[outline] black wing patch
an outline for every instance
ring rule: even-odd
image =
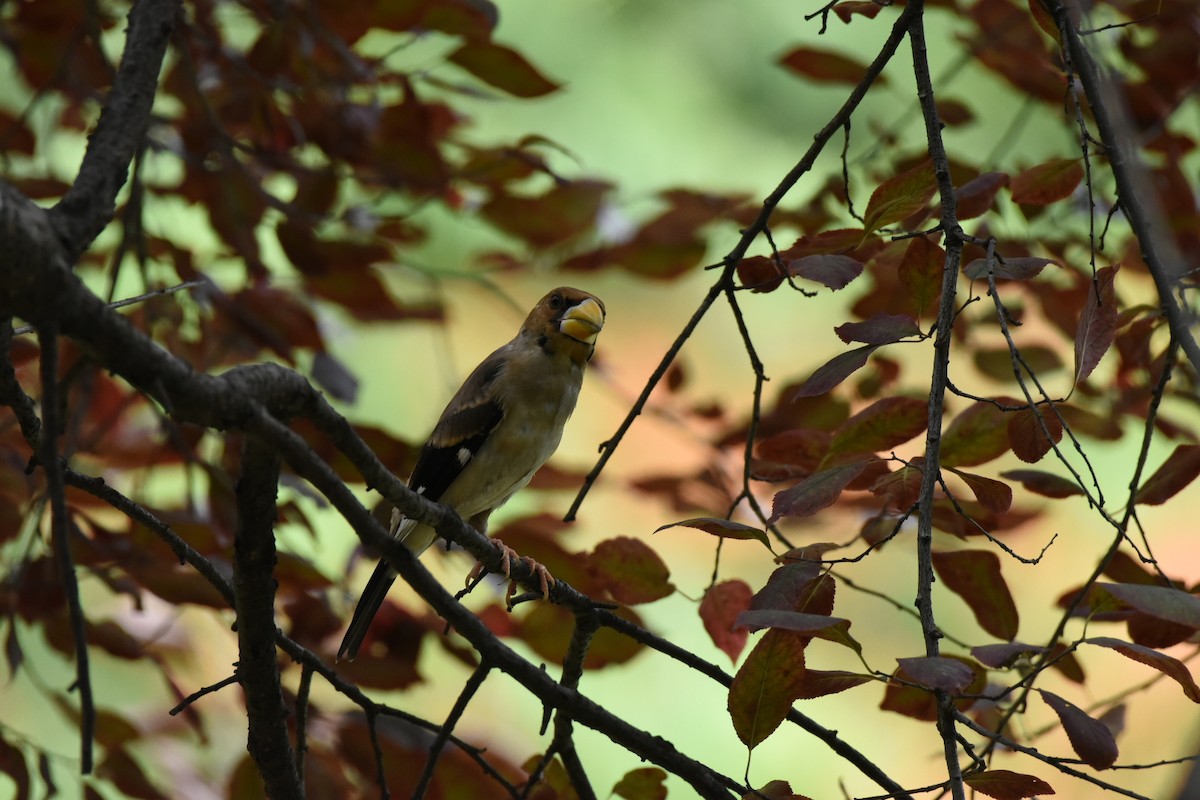
[[[409,485],[415,490],[421,491],[424,497],[437,501],[475,455],[503,415],[498,403],[488,403],[464,409],[452,417],[458,430],[474,430],[475,434],[441,446],[435,445],[432,440],[421,448]],[[451,418],[444,418],[442,422],[449,422]]]

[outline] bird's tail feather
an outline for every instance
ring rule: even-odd
[[[397,575],[395,571],[384,561],[380,561],[362,593],[338,652],[337,659],[355,660],[366,633]]]

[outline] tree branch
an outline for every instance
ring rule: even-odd
[[[127,179],[129,166],[144,137],[157,88],[158,77],[176,16],[181,8],[178,0],[139,0],[132,5],[122,61],[96,127],[92,134],[78,174],[71,187],[49,214],[70,263],[74,262],[113,218],[117,194]]]
[[[276,553],[274,531],[280,459],[275,449],[252,437],[247,437],[242,450],[241,474],[236,487],[238,518],[235,540],[234,588],[236,601],[239,656],[237,675],[245,693],[248,722],[247,749],[257,765],[268,796],[274,800],[304,797],[286,724],[288,713],[283,700],[276,650],[276,627],[274,614]]]

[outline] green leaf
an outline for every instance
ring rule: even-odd
[[[728,696],[728,709],[736,732],[740,740],[750,748],[754,748],[777,729],[803,691],[805,667],[804,651],[806,638],[785,630],[772,630],[767,632],[753,649],[733,679]]]
[[[836,430],[824,463],[828,463],[836,457],[851,454],[864,454],[890,450],[910,440],[926,430],[928,419],[928,406],[925,400],[907,397],[885,397],[849,418]]]

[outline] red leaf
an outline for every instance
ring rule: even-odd
[[[1187,486],[1200,474],[1200,445],[1179,445],[1159,468],[1139,488],[1134,499],[1134,504],[1153,505],[1161,505]]]
[[[1011,191],[1013,201],[1021,204],[1046,205],[1070,196],[1083,179],[1083,169],[1078,158],[1054,159],[1026,170],[1012,178]]]
[[[1019,624],[1018,613],[1010,591],[1001,572],[999,559],[993,552],[978,550],[936,552],[932,553],[933,565],[939,578],[948,588],[963,599],[971,609],[977,621],[984,630],[998,638],[1010,640],[1016,636]]]
[[[993,479],[956,469],[952,469],[971,489],[979,503],[989,510],[1001,515],[1010,509],[1012,501],[1012,490],[1007,484]]]
[[[743,258],[737,265],[738,277],[743,287],[749,288],[754,292],[764,293],[772,291],[782,284],[784,275],[774,259],[760,255]]]
[[[859,412],[840,425],[835,432],[825,462],[829,461],[835,456],[844,456],[848,454],[873,453],[894,448],[910,440],[926,430],[928,419],[928,409],[926,401],[907,397],[886,397]]]
[[[909,243],[897,269],[899,280],[913,302],[918,317],[923,316],[927,310],[934,309],[941,294],[942,280],[946,257],[945,250],[925,236],[916,236]]]
[[[869,19],[873,19],[883,8],[882,4],[869,0],[845,0],[833,6],[833,10],[844,23],[849,24],[853,15],[862,15]]]
[[[1129,658],[1150,666],[1179,683],[1188,699],[1196,703],[1200,703],[1200,687],[1196,683],[1186,665],[1177,659],[1147,647],[1109,637],[1094,637],[1082,640],[1086,643],[1113,649]]]
[[[579,180],[556,185],[541,195],[527,197],[510,194],[498,194],[484,204],[480,211],[482,216],[504,231],[523,240],[536,247],[545,247],[568,240],[591,227],[600,211],[605,195],[612,189],[611,185],[597,181]]]
[[[1014,480],[1019,481],[1026,490],[1047,497],[1058,499],[1083,494],[1083,490],[1073,481],[1055,474],[1031,469],[1019,469],[1002,472],[1000,476]]]
[[[667,800],[667,789],[665,782],[667,776],[665,771],[656,767],[645,767],[628,771],[613,788],[612,794],[627,800]]]
[[[760,529],[730,520],[715,518],[694,518],[662,526],[656,529],[655,533],[675,527],[687,527],[703,531],[712,535],[722,538],[744,540],[752,539],[762,542],[765,546],[770,547],[766,533]]]
[[[778,63],[793,73],[820,82],[844,83],[853,85],[861,81],[867,70],[866,65],[829,50],[800,47],[790,51],[780,58]],[[882,76],[878,76],[875,83],[881,83]]]
[[[907,337],[921,335],[921,331],[916,319],[908,315],[899,315],[881,314],[861,322],[844,323],[834,329],[837,334],[845,343],[858,342],[867,344],[880,345],[897,342]]]
[[[807,599],[812,593],[811,587],[820,574],[820,565],[815,562],[794,562],[784,564],[772,573],[764,587],[753,596],[750,608],[757,609],[799,610],[808,605]]]
[[[979,793],[996,800],[1021,800],[1038,796],[1055,794],[1053,788],[1040,778],[1032,776],[1001,769],[995,769],[972,774],[965,777],[963,782]]]
[[[769,522],[773,523],[785,516],[794,517],[809,516],[834,503],[848,484],[863,471],[867,462],[855,462],[824,470],[806,478],[793,487],[778,493],[774,497],[772,514]]]
[[[1150,616],[1196,629],[1200,629],[1200,598],[1183,590],[1162,586],[1139,584],[1103,583],[1097,582],[1094,587],[1111,596],[1127,606]]]
[[[1054,260],[1037,257],[1014,257],[1002,260],[993,259],[991,263],[992,273],[997,280],[1010,280],[1021,281],[1030,280],[1038,275],[1046,265],[1058,265]],[[986,280],[988,268],[988,258],[977,258],[966,264],[963,268],[963,274],[972,280]]]
[[[974,671],[960,660],[946,657],[925,657],[898,658],[897,661],[905,676],[912,681],[928,689],[944,691],[951,694],[959,693],[971,684],[975,677]]]
[[[476,40],[468,42],[448,56],[447,60],[458,65],[479,79],[516,97],[529,98],[543,96],[558,90],[559,85],[544,76],[517,51],[488,41]]]
[[[810,397],[827,393],[856,371],[866,364],[868,358],[879,345],[867,345],[841,354],[828,361],[814,372],[796,392],[796,397]]]
[[[832,254],[818,254],[805,256],[788,262],[787,266],[789,274],[819,283],[835,291],[843,288],[860,275],[863,270],[863,263],[846,255]]]
[[[1097,270],[1089,290],[1076,332],[1075,341],[1075,383],[1083,381],[1090,375],[1114,341],[1118,316],[1114,285],[1114,279],[1119,267],[1114,265]]]
[[[734,625],[738,616],[749,607],[752,595],[751,588],[742,580],[731,580],[716,584],[707,590],[700,605],[699,612],[705,629],[716,646],[730,657],[731,662],[736,662],[746,643],[749,633],[744,629],[735,629]]]
[[[1030,645],[1019,642],[998,643],[973,647],[970,651],[973,658],[986,666],[997,669],[1010,667],[1021,656],[1029,654],[1047,652],[1045,647]]]
[[[651,602],[670,595],[676,589],[669,579],[669,570],[659,556],[641,540],[630,537],[618,537],[600,542],[588,557],[588,568],[618,603],[629,605]]]
[[[729,689],[728,708],[735,731],[743,743],[752,749],[777,729],[803,690],[805,638],[787,631],[773,630],[767,632],[753,649],[735,676]]]
[[[1037,412],[1028,408],[1009,414],[1007,426],[1007,433],[1012,450],[1017,457],[1028,463],[1037,463],[1062,437],[1062,426],[1056,415],[1048,411]],[[1047,439],[1046,430],[1051,438]]]
[[[1092,718],[1081,709],[1055,694],[1042,690],[1037,690],[1045,701],[1058,715],[1074,751],[1082,760],[1094,769],[1101,770],[1107,769],[1114,764],[1119,754],[1116,741],[1108,727],[1101,722]]]
[[[959,220],[965,220],[979,217],[991,209],[995,197],[999,190],[1009,184],[1009,178],[1007,174],[998,172],[990,172],[979,175],[956,190],[957,214]]]
[[[869,233],[885,226],[899,222],[925,208],[936,191],[936,180],[931,164],[924,162],[917,166],[880,184],[873,192],[864,215],[864,230]]]
[[[840,671],[824,671],[807,669],[803,678],[801,692],[797,699],[810,699],[835,694],[871,681],[871,677],[850,672]]]
[[[861,653],[861,645],[849,634],[850,620],[825,615],[775,609],[752,609],[742,613],[735,622],[735,627],[744,627],[753,632],[765,628],[784,630],[803,635],[806,639],[815,637],[845,646],[857,653]]]
[[[1000,456],[1010,450],[1004,412],[991,403],[977,402],[954,417],[942,433],[940,458],[943,465],[949,467],[977,466]]]

